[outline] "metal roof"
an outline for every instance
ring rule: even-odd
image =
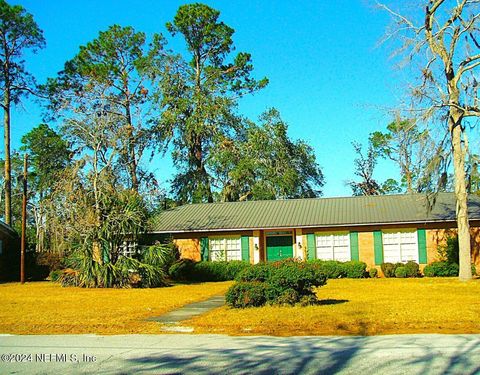
[[[1,231],[10,236],[16,238],[14,237],[18,237],[18,235],[16,231],[9,225],[4,222],[5,221],[0,220],[0,231]]]
[[[416,194],[325,198],[256,201],[190,204],[167,210],[159,214],[152,220],[149,232],[164,233],[253,229],[326,227],[342,227],[366,225],[419,223],[455,221],[455,197],[453,193],[439,193],[434,195]],[[469,212],[471,220],[480,220],[480,196],[469,196]]]

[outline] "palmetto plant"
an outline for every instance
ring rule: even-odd
[[[120,252],[121,246],[126,239],[135,241],[144,230],[147,220],[147,211],[142,197],[136,192],[129,189],[117,190],[113,186],[102,181],[98,204],[93,204],[93,195],[82,188],[74,189],[71,195],[67,200],[72,203],[70,209],[76,212],[71,218],[75,223],[64,223],[70,229],[67,240],[69,244],[69,255],[66,262],[71,269],[58,278],[63,285],[73,285],[85,287],[127,287],[133,285],[148,287],[162,286],[166,284],[166,274],[163,266],[171,249],[165,245],[157,245],[143,248],[141,252],[135,257],[122,256]]]

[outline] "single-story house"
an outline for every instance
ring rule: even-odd
[[[20,239],[16,231],[10,226],[0,220],[0,280],[4,281],[7,280],[12,280],[13,277],[18,276],[19,272],[20,246]]]
[[[453,193],[439,193],[434,195],[418,194],[302,199],[194,204],[185,205],[164,211],[155,218],[147,235],[148,242],[170,236],[177,245],[182,257],[199,261],[244,260],[254,263],[291,258],[337,260],[341,261],[358,260],[365,262],[369,268],[377,267],[384,262],[404,262],[412,260],[423,266],[437,259],[437,248],[451,235],[455,234],[456,223],[455,214],[456,202]],[[469,210],[473,250],[472,261],[480,264],[480,196],[469,196]]]

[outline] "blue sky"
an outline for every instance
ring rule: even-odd
[[[304,139],[313,147],[326,179],[323,196],[337,196],[352,195],[350,190],[344,182],[353,177],[353,160],[352,141],[366,142],[370,132],[384,129],[390,119],[386,110],[400,101],[405,83],[400,72],[396,71],[389,55],[391,51],[388,47],[376,47],[389,21],[387,14],[374,8],[373,1],[321,0],[305,2],[236,0],[232,1],[202,1],[221,11],[221,20],[235,29],[234,40],[237,51],[251,52],[257,78],[267,76],[271,82],[268,87],[252,96],[242,99],[240,111],[254,120],[267,108],[276,107],[288,124],[291,137]],[[78,52],[79,46],[87,43],[112,24],[129,25],[150,35],[157,31],[167,36],[165,23],[172,20],[179,5],[188,2],[167,0],[106,0],[58,1],[27,0],[11,2],[24,6],[44,31],[47,47],[36,55],[27,56],[27,66],[40,83],[62,69],[64,63]],[[18,147],[22,135],[41,122],[40,110],[35,102],[25,101],[24,106],[14,109],[12,128],[13,147]],[[166,188],[173,170],[170,157],[156,161],[152,167]],[[398,176],[395,166],[388,162],[380,162],[376,174],[379,180]],[[178,50],[182,40],[168,36],[171,47]]]

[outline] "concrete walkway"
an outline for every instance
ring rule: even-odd
[[[180,324],[183,321],[205,313],[213,309],[223,306],[225,303],[225,299],[223,295],[217,295],[203,301],[189,304],[158,317],[149,318],[148,320],[158,322],[169,326],[161,328],[166,331],[181,332],[192,332],[193,328],[189,327],[185,327]]]
[[[278,337],[260,336],[234,337],[219,335],[168,334],[164,335],[135,335],[113,336],[79,335],[51,336],[18,336],[0,335],[0,374],[158,374],[336,374],[476,374],[480,373],[480,335],[402,335],[359,337],[336,337],[332,336],[316,337]]]

